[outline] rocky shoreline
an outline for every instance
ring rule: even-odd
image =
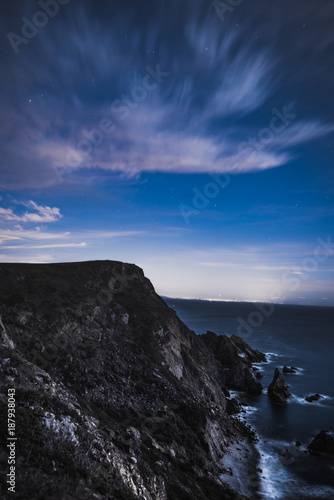
[[[248,440],[241,440],[232,445],[222,459],[222,463],[225,470],[222,476],[222,480],[228,484],[229,486],[240,494],[252,499],[256,500],[260,498],[259,492],[260,486],[260,475],[259,463],[260,453],[255,443]]]
[[[213,332],[197,335],[187,327],[157,294],[142,270],[135,265],[109,261],[45,265],[21,264],[0,264],[0,393],[1,433],[8,434],[5,417],[9,400],[16,406],[15,423],[19,445],[16,450],[14,471],[9,469],[7,448],[1,444],[0,498],[41,500],[106,499],[189,500],[258,498],[262,474],[256,434],[241,416],[245,410],[233,395],[232,390],[256,399],[262,393],[261,372],[254,364],[266,362],[266,356],[236,336],[217,335]],[[294,376],[299,369],[285,365],[282,372],[277,368],[267,393],[273,404],[285,405],[291,395],[283,375]],[[306,448],[310,454],[323,456],[334,453],[333,435],[323,429]],[[306,404],[316,404],[323,396],[316,394],[305,397]],[[9,492],[5,476],[10,472],[16,486]]]

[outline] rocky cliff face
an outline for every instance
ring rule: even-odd
[[[257,363],[266,361],[265,355],[256,350],[251,348],[243,339],[234,335],[230,337],[223,335],[219,336],[212,332],[208,332],[200,337],[202,340],[210,349],[213,353],[216,359],[220,362],[223,372],[223,379],[225,384],[232,389],[245,390],[249,392],[257,394],[261,393],[263,388],[261,384],[255,377],[251,369],[252,363]]]
[[[218,361],[205,343],[182,323],[177,316],[155,292],[153,286],[138,266],[109,261],[38,265],[22,264],[0,264],[0,383],[1,434],[7,436],[7,406],[8,388],[15,389],[17,446],[16,465],[16,492],[8,494],[5,476],[8,472],[6,445],[1,448],[1,498],[48,499],[173,499],[243,499],[218,478],[222,470],[220,460],[230,443],[250,434],[250,430],[233,416],[236,407],[228,398],[227,379],[223,360]],[[247,347],[238,345],[239,354]]]

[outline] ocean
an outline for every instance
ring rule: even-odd
[[[245,405],[246,413],[241,414],[243,419],[252,426],[259,438],[257,445],[260,453],[261,485],[260,497],[264,499],[304,500],[313,499],[334,500],[334,457],[311,456],[305,449],[319,431],[323,429],[334,431],[334,308],[328,307],[284,305],[256,305],[252,303],[223,302],[164,298],[168,305],[175,310],[182,321],[197,334],[204,333],[208,330],[221,334],[242,336],[253,347],[267,354],[268,362],[257,365],[263,376],[261,380],[264,390],[260,396],[253,396],[240,392],[232,392]],[[282,369],[284,365],[298,368],[297,374],[284,374],[292,395],[286,405],[275,405],[271,403],[266,390],[272,379],[276,367]],[[317,393],[322,396],[320,401],[312,403],[305,402],[305,397]],[[296,441],[300,442],[301,446],[296,446]]]

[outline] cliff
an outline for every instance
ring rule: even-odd
[[[219,478],[223,471],[220,461],[231,443],[251,436],[251,431],[235,417],[235,401],[230,401],[223,362],[217,360],[208,346],[188,328],[155,292],[151,283],[137,266],[110,261],[57,264],[0,264],[0,388],[1,434],[7,436],[7,409],[8,389],[15,389],[17,447],[15,460],[16,476],[15,493],[8,493],[6,479],[8,450],[4,441],[1,448],[1,498],[48,499],[151,499],[191,500],[247,498],[238,494]],[[247,347],[238,344],[239,353]]]
[[[263,389],[262,384],[256,378],[253,371],[251,369],[252,363],[257,363],[266,361],[265,355],[257,350],[253,349],[241,338],[234,335],[230,337],[223,335],[219,335],[209,331],[205,334],[199,336],[210,349],[213,353],[215,357],[221,364],[223,371],[223,381],[226,386],[232,389],[242,390],[259,395]]]

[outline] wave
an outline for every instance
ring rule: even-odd
[[[254,371],[257,372],[255,371],[263,372],[265,371],[265,369],[263,365],[265,363],[253,363],[252,366],[258,369]]]
[[[268,364],[274,361],[275,358],[282,356],[282,355],[278,353],[266,352],[268,353],[264,353],[267,359],[267,361],[261,363],[264,364]]]
[[[295,476],[291,470],[290,466],[300,454],[305,452],[303,448],[298,448],[290,442],[275,440],[261,440],[256,446],[260,454],[259,462],[260,496],[263,500],[272,499],[282,499],[286,500],[299,499],[310,499],[315,498],[324,499],[334,498],[334,489],[329,486],[312,485]]]
[[[240,411],[242,412],[238,415],[241,419],[248,420],[248,418],[252,417],[252,415],[259,411],[259,408],[252,406],[244,406],[243,404],[242,409],[246,411],[244,412]]]
[[[260,408],[250,405],[243,405],[244,412],[240,413],[238,416],[242,421],[252,426],[256,433],[259,440],[255,445],[259,453],[259,460],[256,473],[259,483],[259,497],[263,500],[294,500],[297,498],[301,500],[309,500],[313,499],[326,500],[330,498],[334,498],[334,488],[323,484],[312,485],[296,475],[293,469],[293,463],[297,460],[303,460],[305,456],[306,447],[302,445],[298,447],[295,444],[295,440],[289,441],[272,438],[263,438],[257,431],[253,424],[257,417]],[[333,398],[325,394],[321,394],[322,399],[318,402],[314,403],[308,403],[304,398],[294,395],[289,400],[294,403],[306,405],[313,405],[322,403]],[[307,462],[304,466],[308,467],[310,466]],[[265,395],[267,390],[263,390]]]

